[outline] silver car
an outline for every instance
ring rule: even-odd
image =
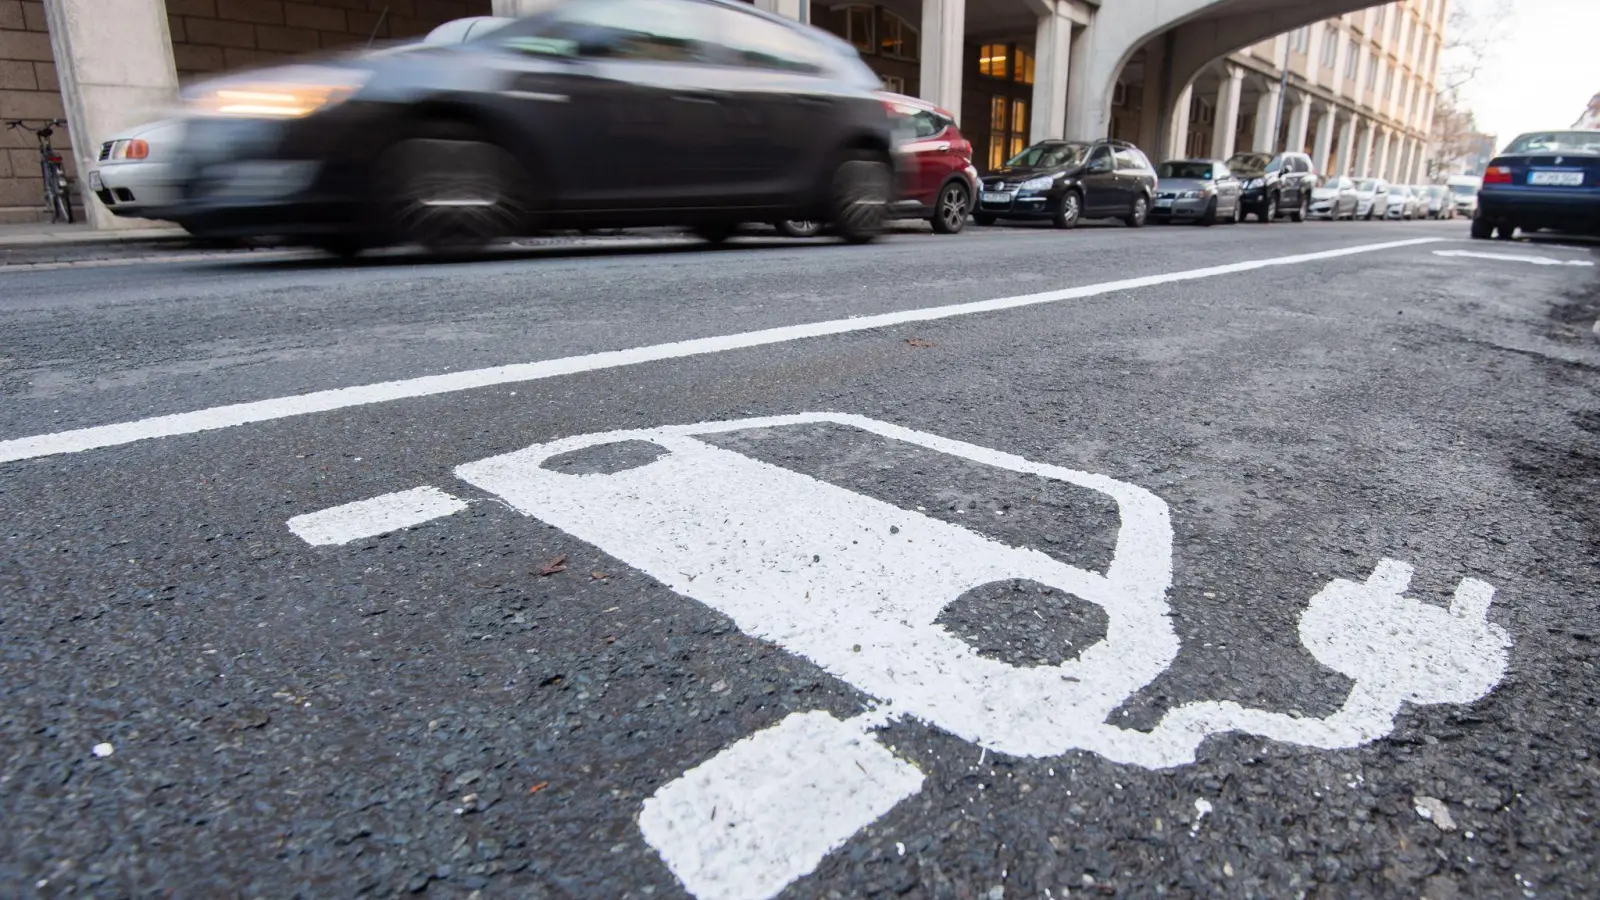
[[[1356,218],[1360,201],[1354,180],[1344,176],[1327,176],[1319,180],[1319,185],[1313,189],[1308,215],[1313,218],[1324,218],[1332,220]]]
[[[1389,192],[1389,204],[1387,208],[1385,218],[1397,220],[1410,220],[1416,217],[1418,206],[1418,199],[1409,187],[1404,185],[1391,185]]]
[[[1363,178],[1356,181],[1356,188],[1358,199],[1357,218],[1368,220],[1387,217],[1390,186],[1386,180],[1379,178]]]
[[[1158,182],[1149,218],[1158,222],[1191,221],[1209,225],[1220,221],[1234,223],[1241,220],[1243,211],[1241,203],[1242,185],[1223,161],[1210,159],[1164,161],[1157,169]]]

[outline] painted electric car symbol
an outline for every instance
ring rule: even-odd
[[[999,753],[1042,758],[1082,749],[1123,764],[1159,769],[1193,762],[1199,745],[1211,735],[1235,730],[1325,750],[1357,746],[1389,734],[1402,704],[1468,703],[1489,693],[1505,673],[1510,636],[1486,619],[1494,589],[1482,581],[1463,579],[1448,610],[1406,598],[1411,566],[1380,560],[1365,582],[1334,580],[1311,599],[1298,624],[1302,643],[1317,660],[1355,682],[1342,708],[1326,718],[1302,718],[1220,702],[1193,702],[1171,709],[1151,732],[1122,728],[1106,721],[1112,712],[1168,668],[1181,650],[1166,598],[1172,575],[1172,527],[1165,502],[1134,485],[850,415],[806,414],[586,435],[558,440],[461,466],[457,477],[641,570],[671,589],[728,615],[740,629],[803,656],[878,701],[874,708],[843,722],[824,712],[799,713],[732,746],[659,790],[640,811],[642,833],[689,891],[702,900],[772,897],[814,868],[826,854],[921,787],[921,773],[877,742],[873,733],[892,718],[912,717]],[[1074,567],[1031,548],[1008,546],[968,529],[715,446],[697,437],[731,431],[819,423],[843,425],[1002,469],[1099,491],[1116,502],[1121,520],[1113,560],[1103,573]],[[1102,607],[1107,621],[1104,638],[1061,665],[1021,667],[985,657],[936,621],[946,605],[979,585],[1018,578],[1047,585]],[[426,487],[296,518],[289,527],[314,543],[335,543],[452,513],[466,504]],[[652,446],[643,463],[613,472],[574,475],[546,465],[553,458],[590,448],[640,442]]]

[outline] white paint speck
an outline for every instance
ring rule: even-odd
[[[897,855],[904,857],[906,850],[905,846],[903,842],[896,842],[895,847],[896,845]]]
[[[112,756],[116,750],[111,743],[105,742],[95,744],[92,750],[93,755],[100,758],[104,758]]]
[[[1205,817],[1213,812],[1214,808],[1210,801],[1204,798],[1197,798],[1194,802],[1194,807],[1196,811],[1196,816],[1191,831],[1192,836],[1197,834],[1202,821]]]

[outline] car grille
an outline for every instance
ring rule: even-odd
[[[1009,183],[999,180],[996,180],[985,183],[984,189],[992,191],[1012,191],[1016,190],[1020,187],[1020,183]]]
[[[104,161],[110,158],[114,142],[109,141],[102,144],[98,158],[100,161]]]
[[[1177,199],[1177,193],[1170,191],[1164,191],[1162,192],[1157,192],[1156,197],[1158,199]]]

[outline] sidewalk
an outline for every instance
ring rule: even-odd
[[[77,245],[101,243],[121,244],[125,243],[188,238],[186,232],[175,226],[158,226],[113,230],[95,230],[84,224],[72,224],[19,223],[0,225],[0,248],[21,247],[39,247],[57,245]]]

